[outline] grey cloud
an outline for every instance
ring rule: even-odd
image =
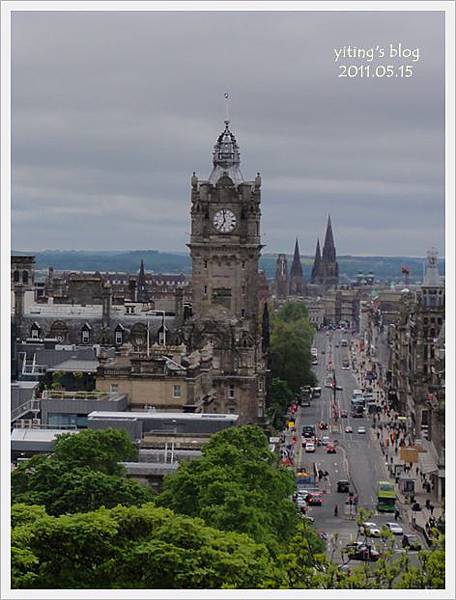
[[[16,249],[69,248],[153,248],[184,251],[189,225],[189,176],[194,169],[202,179],[210,174],[212,146],[224,119],[223,91],[231,90],[231,121],[240,144],[243,174],[251,179],[259,169],[263,177],[263,232],[268,251],[290,251],[295,235],[299,233],[302,252],[313,253],[317,231],[323,230],[328,211],[332,213],[337,247],[340,253],[421,255],[431,243],[443,249],[444,221],[444,102],[443,17],[441,13],[394,12],[210,13],[92,13],[24,12],[13,15],[13,195],[12,199],[13,243]],[[338,79],[332,50],[350,43],[358,46],[387,45],[400,42],[410,47],[420,47],[422,57],[411,79],[384,80]]]

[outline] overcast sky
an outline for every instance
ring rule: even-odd
[[[213,145],[224,124],[224,90],[231,91],[230,119],[241,150],[241,169],[246,179],[253,179],[258,170],[262,175],[262,229],[265,252],[291,252],[297,235],[302,253],[313,254],[317,236],[323,237],[328,212],[331,216],[338,254],[422,256],[432,244],[444,252],[444,13],[415,12],[171,13],[20,12],[12,16],[12,66],[13,162],[12,237],[14,250],[71,249],[151,249],[185,251],[189,229],[190,176],[194,169],[202,180],[210,175]],[[420,50],[420,61],[382,59],[370,64],[414,65],[411,78],[339,78],[333,50],[351,44],[359,47],[386,46],[392,43]],[[343,64],[367,64],[360,60],[345,60]]]

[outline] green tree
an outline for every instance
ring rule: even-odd
[[[118,463],[122,461],[137,461],[138,452],[125,431],[110,428],[103,430],[83,430],[75,434],[65,434],[58,436],[54,446],[53,455],[58,462],[70,469],[78,467],[85,467],[113,475],[120,475],[124,473],[124,469]]]
[[[102,431],[85,430],[75,434],[66,434],[58,437],[52,455],[46,456],[36,456],[18,466],[12,473],[11,477],[13,502],[45,506],[48,514],[57,515],[69,512],[82,512],[96,509],[101,506],[112,507],[118,504],[133,505],[151,501],[155,494],[144,485],[128,480],[124,475],[125,469],[117,462],[136,458],[137,451],[125,432],[110,429]]]
[[[139,483],[129,480],[125,477],[106,474],[102,472],[80,467],[67,470],[65,466],[57,461],[52,457],[39,457],[39,461],[34,458],[27,471],[18,472],[14,471],[12,475],[12,496],[13,502],[28,504],[39,504],[44,506],[49,514],[56,515],[94,510],[100,506],[113,507],[119,504],[128,505],[138,505],[152,501],[155,495],[150,489]]]
[[[27,587],[29,581],[37,588],[200,588],[263,588],[286,587],[287,581],[284,570],[275,564],[267,548],[243,534],[218,531],[205,525],[202,520],[178,516],[169,510],[148,504],[141,507],[118,507],[109,510],[102,508],[93,512],[54,517],[44,516],[32,522],[13,529],[13,587]],[[28,579],[24,576],[28,565]]]
[[[219,529],[246,533],[258,542],[266,543],[268,547],[276,549],[292,535],[298,520],[295,508],[290,499],[295,487],[294,478],[289,471],[279,466],[277,457],[269,451],[267,439],[261,430],[254,426],[242,426],[224,430],[212,436],[204,448],[202,457],[181,465],[177,472],[165,478],[164,487],[157,499],[157,504],[169,507],[179,513],[202,518],[209,525]]]
[[[271,393],[269,399],[268,411],[272,426],[277,430],[283,429],[286,414],[288,406],[293,402],[295,395],[289,387],[287,382],[281,379],[273,378],[271,386]]]
[[[273,323],[271,338],[270,349],[270,361],[273,378],[277,378],[286,381],[290,389],[294,392],[298,392],[300,387],[304,385],[315,385],[316,379],[311,369],[311,357],[310,350],[313,336],[312,327],[306,321],[302,320],[289,323],[278,320]]]

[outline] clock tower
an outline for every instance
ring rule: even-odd
[[[241,422],[253,422],[263,415],[264,405],[264,358],[261,349],[261,330],[259,326],[258,263],[261,251],[260,222],[261,179],[258,173],[254,181],[244,181],[240,168],[240,154],[238,145],[228,120],[214,147],[212,172],[207,180],[199,180],[194,173],[191,179],[191,236],[189,245],[192,262],[192,348],[200,348],[209,341],[213,347],[217,372],[214,380],[217,393],[212,406],[208,406],[206,412],[235,412],[239,414]]]

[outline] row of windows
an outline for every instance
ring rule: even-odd
[[[174,384],[173,387],[173,398],[181,398],[182,396],[182,388],[181,384]],[[119,384],[115,383],[112,383],[110,387],[110,391],[116,393],[114,392],[119,392]]]
[[[91,343],[92,339],[91,331],[83,328],[80,332],[80,342],[83,344],[87,344]],[[115,330],[115,345],[122,345],[124,342],[124,332],[120,330]],[[135,344],[139,346],[143,345],[146,341],[146,337],[142,335],[138,335],[134,337]],[[40,339],[40,330],[35,327],[31,327],[31,339]],[[163,331],[159,331],[158,338],[158,344],[164,344],[165,336]],[[65,336],[58,332],[55,336],[59,341],[63,341]],[[153,337],[153,342],[155,339]]]
[[[13,272],[13,280],[15,283],[19,283],[21,279],[21,273],[18,269]],[[27,284],[29,281],[29,272],[25,270],[23,271],[22,272],[22,283]]]

